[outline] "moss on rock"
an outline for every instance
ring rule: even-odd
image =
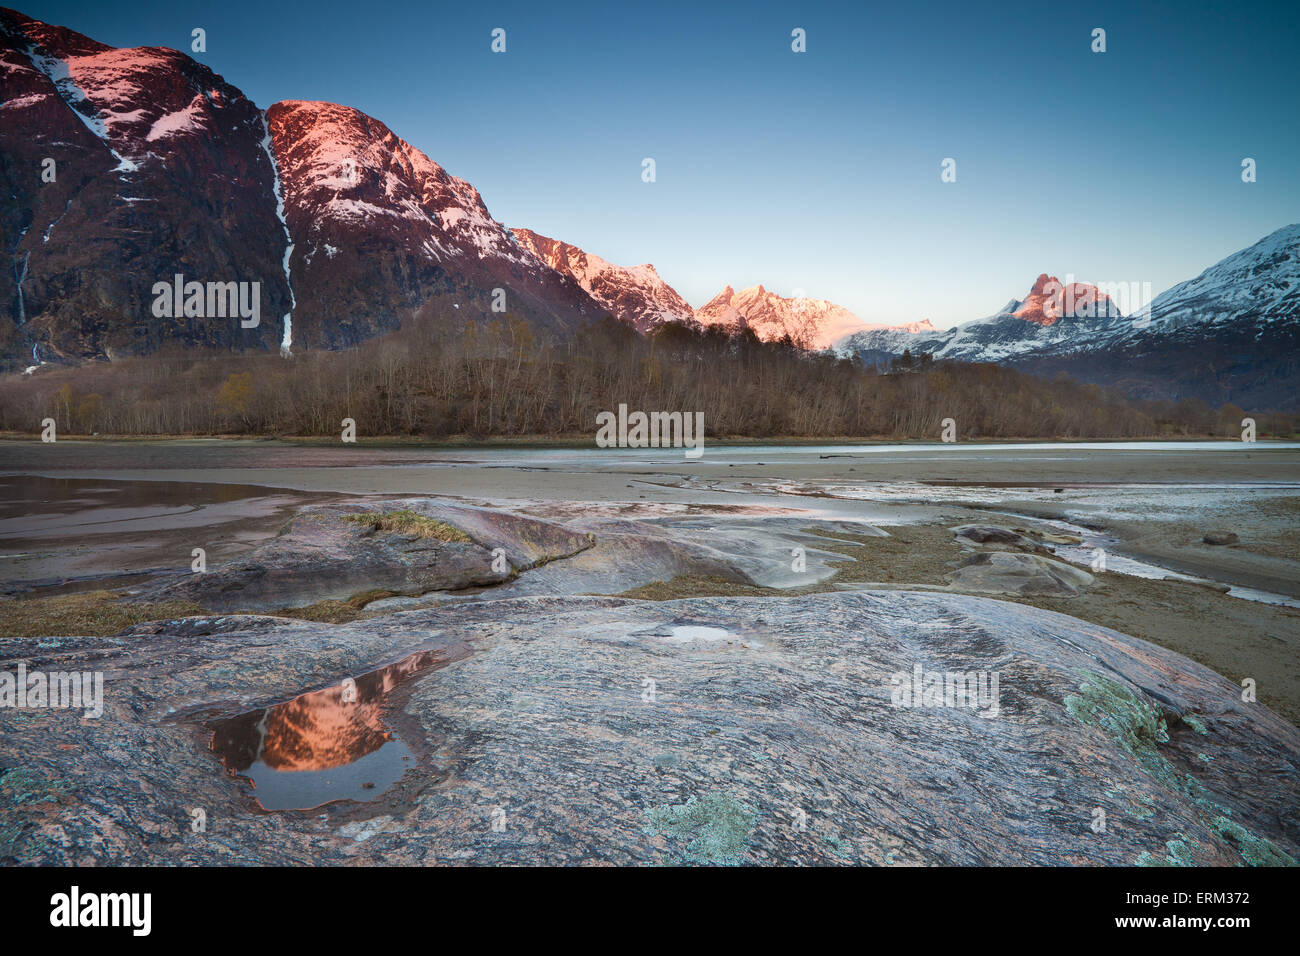
[[[426,517],[410,510],[399,510],[387,512],[354,514],[344,515],[344,520],[366,526],[372,531],[403,534],[453,543],[472,543],[472,539],[462,531],[446,522]]]

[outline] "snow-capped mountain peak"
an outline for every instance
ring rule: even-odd
[[[1259,316],[1267,321],[1300,320],[1300,222],[1280,228],[1257,242],[1209,267],[1196,277],[1178,284],[1157,296],[1139,315],[1142,327],[1148,325],[1156,332],[1197,324],[1212,325],[1237,321],[1244,317]]]
[[[422,152],[398,137],[385,124],[351,107],[322,102],[284,101],[274,104],[267,112],[281,173],[287,184],[287,201],[306,210],[312,223],[303,239],[328,232],[332,226],[373,226],[394,218],[414,227],[410,238],[425,255],[443,263],[460,256],[503,259],[532,268],[536,262],[521,254],[502,226],[491,217],[478,191],[465,180],[452,176]]]
[[[0,32],[7,44],[27,58],[27,65],[11,55],[3,64],[6,81],[24,82],[19,75],[25,65],[48,79],[50,86],[41,92],[32,92],[5,103],[6,121],[17,118],[8,110],[42,106],[49,97],[57,98],[101,143],[116,165],[111,168],[120,175],[136,172],[146,164],[165,164],[173,153],[177,137],[206,137],[245,120],[249,104],[240,93],[206,67],[175,50],[157,47],[113,48],[66,29],[31,20],[10,10],[0,17]]]
[[[857,354],[867,361],[877,361],[901,354],[904,349],[932,354],[937,358],[981,362],[999,362],[1029,350],[1047,348],[1073,349],[1100,339],[1118,329],[1128,327],[1114,301],[1091,283],[1064,282],[1048,273],[1040,273],[1023,299],[1013,298],[997,313],[944,330],[937,330],[927,321],[902,327],[866,329],[841,339],[834,345],[840,354]]]

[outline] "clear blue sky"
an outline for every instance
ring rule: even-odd
[[[695,306],[729,284],[830,298],[870,321],[932,320],[946,326],[991,313],[1045,271],[1086,281],[1149,282],[1157,293],[1300,216],[1300,2],[1281,0],[1244,4],[1195,2],[981,3],[631,3],[245,2],[33,0],[19,9],[117,46],[162,45],[186,50],[193,26],[207,29],[208,53],[195,55],[264,107],[281,98],[329,100],[360,108],[480,190],[495,219],[569,241],[621,265],[649,262]],[[489,51],[492,28],[507,29],[507,53]],[[790,52],[792,28],[807,29],[807,53]],[[1092,28],[1107,29],[1107,53],[1090,52]],[[957,159],[957,183],[940,183],[940,162]],[[1258,161],[1258,182],[1241,183],[1242,158]],[[657,183],[640,181],[643,156],[657,160]]]

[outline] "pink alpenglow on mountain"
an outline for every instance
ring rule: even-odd
[[[928,318],[919,321],[890,326],[881,326],[873,325],[867,327],[873,329],[885,329],[905,332],[917,335],[928,332],[933,332],[938,331]]]
[[[1011,314],[1019,318],[1044,326],[1050,326],[1062,318],[1102,317],[1118,313],[1112,300],[1093,285],[1084,283],[1063,284],[1056,277],[1041,273],[1027,296]]]
[[[147,354],[167,344],[218,350],[278,350],[287,357],[311,348],[343,348],[408,325],[433,324],[453,330],[462,323],[504,311],[550,339],[599,319],[603,308],[571,278],[547,267],[493,220],[478,192],[365,113],[332,103],[285,101],[263,110],[207,67],[178,51],[159,48],[117,49],[0,7],[0,152],[10,169],[43,170],[47,157],[57,161],[57,179],[23,175],[10,179],[0,234],[17,268],[0,269],[0,302],[11,303],[9,322],[0,321],[0,366],[9,369]],[[149,316],[152,287],[180,272],[201,282],[257,282],[263,321],[249,329],[223,315]]]
[[[662,279],[652,264],[627,267],[615,265],[574,245],[544,236],[524,227],[511,230],[518,244],[552,269],[571,277],[611,314],[643,332],[667,322],[689,323],[693,317],[692,307]]]
[[[494,289],[504,290],[509,313],[537,318],[547,326],[565,328],[598,318],[598,305],[570,278],[557,273],[517,243],[504,226],[492,218],[478,191],[393,133],[384,123],[354,108],[326,102],[282,101],[267,109],[267,122],[278,173],[286,225],[291,238],[289,262],[304,337],[310,345],[350,344],[399,325],[429,302],[485,313]]]
[[[798,346],[808,349],[823,349],[851,334],[870,327],[845,308],[825,300],[808,298],[783,298],[759,285],[736,292],[730,285],[694,313],[696,320],[704,326],[721,326],[738,329],[749,328],[761,341],[776,341],[788,336]]]

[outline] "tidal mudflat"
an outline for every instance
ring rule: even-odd
[[[104,670],[104,716],[91,720],[54,708],[6,708],[0,792],[0,857],[10,862],[174,862],[1250,863],[1287,861],[1300,847],[1300,446],[1293,444],[709,445],[699,460],[672,451],[339,445],[262,442],[77,442],[0,444],[1,669]],[[190,827],[195,806],[214,824],[201,834]],[[1091,827],[1098,807],[1113,821],[1103,834]]]

